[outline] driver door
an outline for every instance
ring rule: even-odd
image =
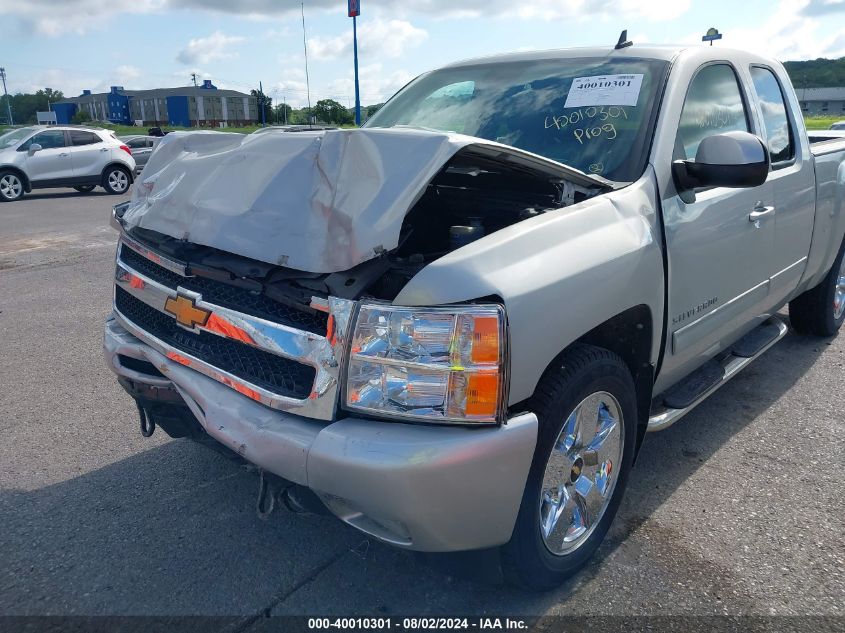
[[[69,149],[67,146],[65,132],[61,130],[45,130],[32,137],[21,146],[17,151],[28,152],[31,145],[38,144],[42,149],[25,158],[24,170],[31,181],[36,185],[45,181],[68,179],[72,177],[72,163]]]
[[[681,196],[669,190],[662,201],[668,262],[667,335],[662,376],[664,384],[672,384],[733,343],[743,326],[763,316],[768,305],[770,269],[775,237],[772,184],[768,181],[761,186],[749,188],[715,187],[697,190],[694,196]],[[699,144],[705,137],[736,130],[752,132],[751,117],[740,81],[733,67],[726,63],[715,63],[701,67],[691,81],[682,112],[675,142],[675,159],[694,159]]]

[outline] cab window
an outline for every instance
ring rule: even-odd
[[[37,134],[20,146],[19,151],[27,151],[32,144],[38,144],[44,149],[60,148],[65,147],[65,138],[64,131],[58,130],[51,130],[41,132]]]
[[[73,146],[80,146],[94,144],[102,142],[99,136],[98,137],[95,133],[79,130],[70,131],[71,142]]]
[[[706,137],[732,131],[750,131],[747,113],[737,78],[733,69],[728,64],[712,64],[701,69],[691,82],[682,111],[675,147],[676,159],[694,159],[700,143]]]
[[[757,95],[761,109],[767,142],[773,164],[788,161],[794,158],[795,154],[794,140],[787,115],[787,110],[780,84],[771,70],[763,67],[752,67],[750,71],[755,91]]]

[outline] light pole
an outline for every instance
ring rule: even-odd
[[[348,16],[353,18],[353,46],[354,68],[355,104],[355,122],[356,126],[360,126],[361,122],[361,115],[359,85],[358,58],[357,31],[357,16],[360,15],[360,0],[348,0]]]
[[[4,91],[4,95],[6,100],[7,109],[9,121],[9,125],[14,125],[13,121],[9,95],[8,95],[6,87],[6,75],[5,68],[0,67],[0,78],[2,78],[3,87]]]

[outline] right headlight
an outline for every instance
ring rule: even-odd
[[[495,304],[413,308],[363,302],[359,309],[354,328],[348,362],[345,401],[346,408],[387,417],[410,419],[438,423],[467,424],[488,424],[501,422],[505,411],[506,332],[504,308]]]

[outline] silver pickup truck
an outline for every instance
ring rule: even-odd
[[[263,481],[283,482],[277,496],[262,492],[263,507],[280,498],[293,509],[326,510],[370,536],[408,550],[439,552],[486,549],[496,553],[508,580],[531,588],[550,588],[578,569],[595,552],[613,520],[644,435],[673,424],[788,332],[777,312],[788,303],[791,328],[803,334],[834,336],[845,318],[845,139],[818,133],[811,145],[788,76],[778,62],[748,53],[714,47],[656,48],[620,44],[616,47],[522,53],[462,62],[422,75],[395,95],[363,129],[261,134],[173,133],[161,140],[129,202],[116,206],[112,219],[119,231],[113,313],[105,325],[105,360],[138,406],[143,434],[163,431],[218,447],[258,467]]]

